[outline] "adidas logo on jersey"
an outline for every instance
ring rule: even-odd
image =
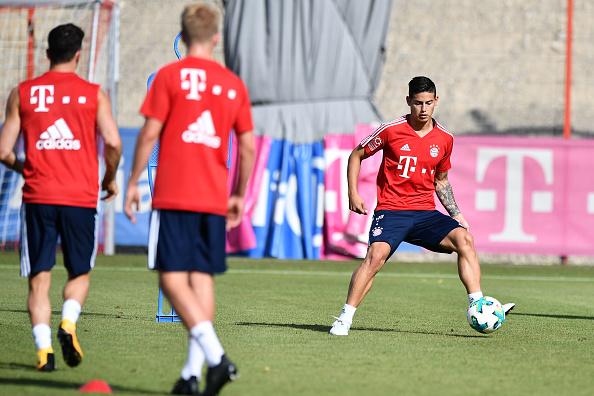
[[[190,124],[182,134],[182,140],[187,143],[203,144],[212,148],[219,148],[221,144],[221,138],[217,136],[211,114],[209,110],[206,110],[198,117],[196,121]]]
[[[56,121],[45,131],[41,133],[40,138],[36,143],[36,148],[39,150],[79,150],[81,146],[80,140],[76,139],[75,140],[72,132],[63,118],[61,118]]]
[[[411,150],[408,144],[403,145],[400,149],[402,151],[411,151]]]

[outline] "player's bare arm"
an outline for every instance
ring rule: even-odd
[[[440,201],[450,216],[456,220],[466,228],[468,229],[469,225],[462,215],[460,210],[455,200],[453,190],[448,178],[448,172],[438,172],[435,177],[434,184],[436,193]]]
[[[125,205],[125,214],[134,224],[136,221],[134,211],[138,209],[140,198],[137,186],[140,176],[147,164],[150,154],[162,131],[163,123],[157,119],[152,117],[147,119],[138,136],[134,156],[132,170],[128,181]]]
[[[358,193],[358,179],[362,162],[365,157],[365,152],[363,147],[360,145],[352,151],[349,157],[347,169],[348,192],[349,202],[349,209],[356,213],[366,215],[368,212],[364,201]]]
[[[14,152],[14,148],[20,132],[19,98],[18,88],[14,88],[9,95],[6,108],[6,117],[0,135],[0,161],[7,167],[21,174],[23,170],[23,163],[19,160]]]
[[[97,122],[99,130],[104,142],[105,173],[101,185],[103,191],[106,191],[106,195],[101,199],[105,200],[109,200],[118,194],[118,187],[115,180],[116,174],[122,151],[122,144],[117,126],[112,114],[110,101],[107,95],[101,90],[99,90],[98,97]]]
[[[237,182],[229,199],[227,217],[227,228],[228,230],[238,226],[240,224],[243,212],[243,205],[247,184],[253,168],[255,159],[255,142],[253,132],[249,131],[238,135],[238,142],[239,164]]]

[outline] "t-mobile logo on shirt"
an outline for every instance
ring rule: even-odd
[[[397,167],[398,170],[402,170],[403,172],[399,176],[406,178],[410,178],[409,173],[410,172],[411,173],[415,171],[417,162],[417,157],[409,156],[400,156],[399,163]]]
[[[38,86],[32,86],[30,93],[30,104],[38,106],[34,110],[34,112],[48,112],[49,108],[45,105],[54,103],[54,85],[40,85]]]
[[[180,73],[181,81],[181,89],[190,92],[186,95],[186,99],[193,100],[197,100],[197,101],[201,99],[200,92],[204,92],[206,89],[206,74],[205,70],[200,69],[188,68],[182,68]]]

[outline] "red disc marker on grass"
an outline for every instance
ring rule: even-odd
[[[109,384],[103,380],[99,380],[95,379],[88,382],[79,388],[80,393],[95,393],[112,394],[112,390]]]

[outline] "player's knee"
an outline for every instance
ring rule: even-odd
[[[32,292],[45,292],[49,290],[51,280],[49,272],[42,271],[29,277],[29,290]]]
[[[462,252],[467,251],[473,251],[474,249],[474,239],[472,235],[467,231],[465,231],[457,238],[456,243],[458,250]]]
[[[34,296],[45,295],[49,293],[50,286],[49,283],[43,282],[31,282],[29,286],[29,294]]]
[[[366,263],[370,270],[374,272],[378,272],[382,267],[385,263],[386,259],[385,255],[380,252],[374,251],[372,251],[368,256],[366,262]]]
[[[90,279],[90,269],[83,269],[82,271],[76,272],[73,271],[68,273],[68,282],[84,283],[88,283]]]
[[[29,291],[32,293],[38,293],[47,288],[41,283],[43,282],[34,281],[29,283]]]
[[[468,232],[466,232],[463,239],[464,239],[465,246],[466,245],[472,248],[474,248],[474,239],[472,235]]]

